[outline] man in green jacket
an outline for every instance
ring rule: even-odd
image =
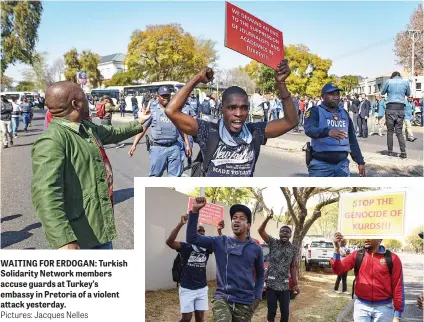
[[[31,191],[33,205],[37,215],[41,221],[50,247],[57,249],[112,249],[112,242],[117,236],[115,226],[113,204],[113,177],[111,165],[102,145],[117,143],[142,132],[142,124],[150,118],[148,112],[143,114],[135,121],[119,126],[99,126],[87,120],[89,113],[89,105],[82,89],[77,85],[71,82],[57,82],[49,87],[46,91],[46,103],[53,117],[47,130],[35,142],[32,149],[32,161],[33,175]]]

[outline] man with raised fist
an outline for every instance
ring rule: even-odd
[[[342,261],[340,255],[340,249],[344,238],[341,233],[337,232],[334,236],[334,256],[330,260],[333,273],[340,275],[354,268],[355,276],[352,295],[356,295],[354,306],[354,322],[389,322],[387,321],[399,322],[405,306],[405,299],[402,269],[402,264],[398,256],[381,246],[382,239],[364,239],[364,249],[356,250]]]
[[[221,321],[246,322],[250,321],[262,297],[262,291],[264,283],[264,272],[263,255],[261,247],[252,240],[248,235],[248,230],[250,229],[252,216],[250,209],[243,205],[237,204],[230,207],[231,227],[233,232],[233,236],[216,236],[212,237],[199,235],[196,231],[199,216],[199,212],[206,204],[206,200],[203,196],[195,199],[192,210],[189,215],[187,230],[187,242],[200,247],[212,248],[215,253],[217,274],[217,286],[212,303],[213,317],[213,321]],[[256,282],[253,286],[254,276],[253,267],[256,271]]]

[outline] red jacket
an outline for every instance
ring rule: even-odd
[[[395,317],[400,317],[404,309],[405,303],[404,287],[403,282],[402,264],[399,258],[396,254],[392,253],[392,263],[393,261],[392,275],[390,275],[384,256],[385,249],[382,245],[377,253],[373,254],[366,251],[356,279],[355,288],[355,293],[358,299],[367,304],[386,304],[391,303],[393,298],[395,313]],[[340,260],[340,254],[334,254],[333,258],[330,260],[333,273],[340,275],[354,268],[355,266],[357,251],[345,257],[343,261]]]

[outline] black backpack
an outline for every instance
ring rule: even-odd
[[[172,270],[172,275],[173,281],[177,283],[177,287],[179,283],[181,278],[182,271],[186,263],[184,263],[182,255],[179,252],[174,260]]]
[[[211,161],[220,141],[218,125],[217,123],[209,122],[209,132],[208,139],[206,143],[206,147],[205,155],[202,154],[202,151],[200,151],[193,162],[191,166],[191,177],[205,177]],[[259,156],[261,144],[259,136],[252,132],[254,143],[255,159],[255,163],[253,167],[253,173],[255,170],[255,166]]]
[[[355,278],[352,285],[352,300],[354,297],[354,289],[357,275],[358,275],[360,267],[364,258],[365,250],[363,247],[362,249],[358,250],[355,263],[354,272]],[[389,273],[391,275],[392,275],[393,263],[391,254],[390,250],[386,250],[384,254],[385,259],[388,267]]]

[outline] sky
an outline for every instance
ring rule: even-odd
[[[396,58],[393,52],[394,36],[408,24],[410,15],[418,5],[419,1],[409,2],[349,2],[345,1],[309,2],[298,1],[294,2],[267,2],[263,1],[251,2],[237,2],[232,3],[283,32],[284,45],[305,43],[313,53],[334,62],[329,74],[344,75],[351,74],[372,77],[398,69],[395,63]],[[200,37],[215,40],[219,56],[218,67],[226,69],[249,63],[250,59],[229,49],[224,47],[225,17],[225,1],[168,2],[164,1],[148,2],[128,2],[98,1],[90,2],[68,1],[45,1],[36,50],[48,52],[50,64],[74,46],[77,50],[90,49],[102,56],[119,52],[126,53],[131,34],[136,29],[145,29],[146,25],[156,24],[179,23],[188,32]],[[5,74],[17,81],[22,80],[21,72],[26,65],[19,64],[7,68]]]
[[[413,230],[423,223],[422,208],[422,191],[419,189],[410,187],[406,188],[385,188],[384,191],[406,191],[405,214],[405,236],[409,235]],[[263,193],[264,202],[269,209],[273,208],[275,215],[279,215],[282,207],[284,207],[284,211],[288,208],[284,197],[279,187],[269,187],[262,191]],[[184,185],[186,186],[179,186],[175,187],[177,191],[187,194],[193,191],[196,187]],[[313,207],[318,201],[311,199],[307,206],[309,208]],[[404,243],[404,238],[397,238],[403,241]],[[251,207],[254,205],[252,201],[252,205],[248,205]]]

